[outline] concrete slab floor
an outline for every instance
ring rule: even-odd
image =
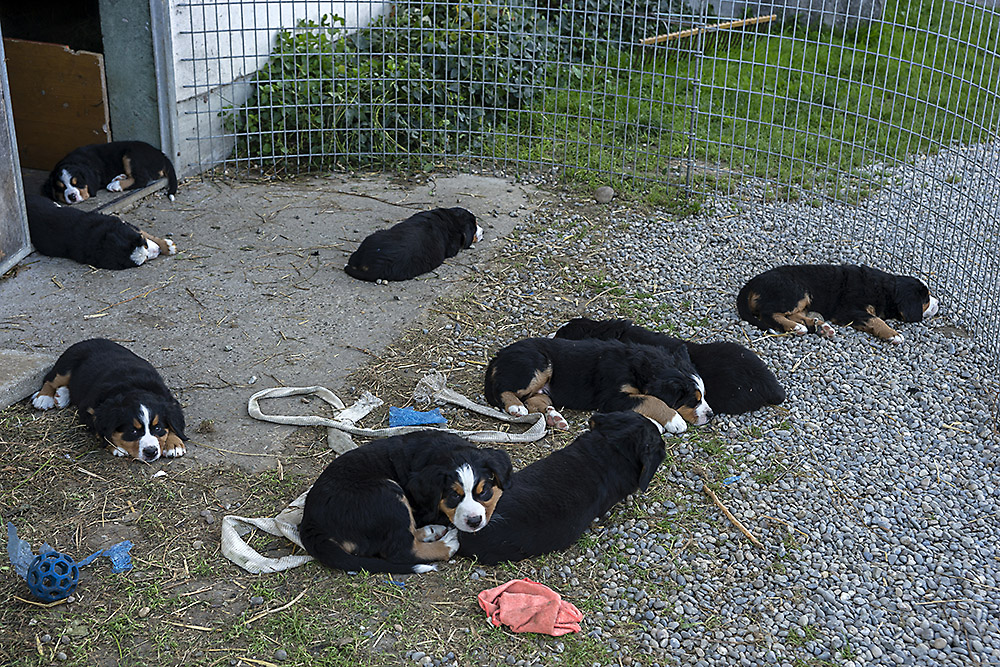
[[[368,360],[359,347],[376,353],[422,315],[433,299],[458,286],[492,255],[494,244],[533,208],[531,191],[502,179],[462,174],[413,183],[380,175],[349,177],[339,175],[269,183],[187,180],[172,203],[160,192],[121,216],[158,236],[171,236],[179,246],[177,256],[158,258],[134,269],[115,272],[32,254],[0,282],[0,349],[56,356],[75,341],[100,336],[118,341],[155,365],[184,407],[189,434],[215,448],[192,446],[183,460],[186,464],[228,461],[252,470],[274,467],[274,459],[260,454],[275,453],[294,428],[257,421],[247,416],[247,398],[257,390],[276,385],[323,385],[336,390],[350,372]],[[354,280],[342,271],[348,255],[368,233],[395,223],[421,209],[458,205],[473,211],[486,231],[484,241],[452,258],[437,271],[412,281],[380,285]],[[204,419],[214,422],[212,434],[191,433]]]

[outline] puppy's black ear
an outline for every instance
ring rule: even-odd
[[[117,427],[121,426],[127,422],[132,423],[128,417],[126,407],[126,396],[122,394],[112,396],[94,407],[94,412],[88,415],[90,419],[90,424],[101,438],[110,438]],[[85,411],[79,414],[83,419]]]
[[[187,441],[188,437],[185,434],[185,419],[180,404],[175,400],[170,400],[165,404],[164,411],[168,428],[174,432],[182,441]]]
[[[404,489],[416,513],[418,508],[426,508],[437,507],[443,497],[445,480],[448,471],[444,466],[437,465],[426,467],[420,470],[418,474],[411,475],[406,484]]]
[[[672,369],[665,374],[659,377],[651,384],[650,393],[664,401],[669,406],[674,408],[683,403],[684,399],[688,393],[693,387],[693,380],[687,378],[675,369]]]
[[[902,320],[909,322],[917,322],[923,318],[923,305],[929,297],[929,290],[920,280],[910,277],[897,277],[895,286],[894,298]]]
[[[52,177],[50,176],[43,184],[41,190],[41,194],[46,197],[50,199],[55,200],[55,195]]]
[[[495,484],[502,489],[508,488],[512,477],[512,464],[508,454],[505,451],[497,449],[482,449],[481,451],[488,469],[493,473]]]
[[[651,422],[641,432],[640,458],[642,465],[638,484],[640,491],[646,492],[659,466],[665,458],[665,447],[664,442],[657,429]]]

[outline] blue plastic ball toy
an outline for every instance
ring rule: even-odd
[[[37,556],[28,568],[26,580],[30,592],[38,599],[45,602],[52,602],[68,597],[77,587],[79,580],[79,567],[71,556],[55,551],[48,551]]]

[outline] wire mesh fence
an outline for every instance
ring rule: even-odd
[[[485,162],[513,172],[541,171],[672,195],[711,195],[744,205],[761,204],[761,214],[781,221],[783,207],[836,207],[845,236],[866,250],[859,256],[886,269],[920,275],[951,302],[960,320],[995,350],[1000,349],[1000,21],[996,0],[834,0],[796,4],[750,4],[725,0],[714,17],[703,0],[403,0],[393,3],[302,0],[206,1],[179,3],[182,99],[198,169],[222,164],[237,170],[282,174],[341,168],[428,168],[458,161]],[[802,216],[790,216],[786,224],[801,225]]]

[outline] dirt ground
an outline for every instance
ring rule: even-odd
[[[95,325],[157,362],[185,403],[195,443],[182,461],[142,465],[111,457],[76,422],[71,410],[39,412],[23,401],[0,413],[0,509],[37,551],[42,541],[79,558],[124,539],[133,541],[134,570],[115,575],[103,557],[84,569],[75,595],[50,607],[32,600],[5,560],[0,569],[0,663],[7,665],[398,665],[424,654],[439,664],[458,665],[631,663],[640,651],[626,625],[608,632],[601,643],[583,633],[560,638],[515,634],[489,625],[475,602],[477,592],[521,576],[547,582],[588,614],[601,609],[602,570],[622,555],[583,540],[570,551],[514,565],[480,568],[473,562],[456,559],[437,573],[400,579],[332,572],[313,563],[282,574],[250,576],[220,555],[219,523],[224,515],[273,516],[305,489],[333,457],[322,429],[262,426],[245,418],[246,396],[261,386],[323,382],[347,398],[365,387],[392,405],[408,404],[415,381],[431,370],[445,370],[451,388],[481,401],[481,371],[492,348],[467,349],[466,336],[494,340],[513,335],[502,308],[482,305],[482,294],[505,295],[531,268],[548,272],[555,290],[536,296],[521,326],[540,331],[588,309],[613,308],[607,284],[584,275],[579,247],[543,267],[536,246],[564,233],[587,239],[591,255],[601,251],[600,210],[572,194],[529,196],[557,220],[569,200],[585,220],[572,229],[548,229],[526,216],[527,191],[501,183],[497,197],[512,197],[504,204],[472,198],[482,211],[499,210],[490,237],[507,236],[487,253],[461,256],[433,278],[404,287],[363,285],[337,296],[345,248],[364,233],[349,222],[333,237],[289,238],[268,227],[274,219],[287,215],[304,230],[316,208],[370,203],[376,195],[336,197],[315,183],[241,184],[208,181],[188,187],[203,197],[223,191],[236,210],[248,189],[269,203],[238,208],[238,229],[214,229],[192,197],[178,209],[187,219],[168,224],[162,199],[137,208],[157,234],[173,230],[182,253],[111,277],[106,273],[36,262],[15,278],[32,281],[26,296],[49,307],[74,302],[76,317],[65,323],[36,310],[28,317],[5,315],[3,335],[19,344],[56,350]],[[675,496],[677,489],[660,477],[641,501],[624,503],[608,521],[655,520],[644,504]],[[571,441],[572,435],[560,431],[530,445],[507,447],[517,468]],[[452,427],[497,427],[463,410],[444,408]],[[252,544],[267,555],[286,553],[287,542],[258,534]],[[427,199],[389,186],[378,198],[426,205]],[[382,323],[345,332],[344,321],[362,323],[368,309],[388,314]],[[597,565],[576,564],[571,581],[559,572],[586,552]],[[314,411],[316,406],[289,398],[284,407],[291,412]],[[694,522],[714,513],[699,503],[684,520]],[[207,265],[209,257],[235,260],[228,270]],[[567,413],[577,433],[588,415]],[[385,406],[364,425],[385,425]],[[174,331],[179,320],[196,322],[181,335]],[[219,418],[221,410],[241,411],[238,418]],[[336,179],[332,187],[343,191],[355,185]],[[608,639],[621,645],[617,655],[609,654]],[[651,581],[667,580],[666,573],[648,572]],[[391,206],[379,221],[400,215]],[[454,186],[456,200],[468,186]]]
[[[295,428],[252,420],[247,414],[247,400],[254,391],[272,386],[334,385],[388,344],[403,329],[422,318],[435,297],[467,284],[517,222],[530,218],[532,190],[504,179],[474,175],[397,177],[359,174],[274,182],[235,182],[221,177],[183,182],[175,202],[158,193],[121,214],[125,219],[158,236],[172,236],[180,252],[125,271],[97,270],[62,259],[31,255],[0,281],[0,348],[57,355],[75,341],[99,335],[116,340],[153,363],[183,404],[192,442],[187,456],[172,465],[233,463],[252,472],[275,467],[277,447]],[[424,209],[462,205],[475,213],[486,234],[484,240],[445,263],[439,270],[407,282],[378,285],[352,279],[342,271],[347,258],[366,235]]]

